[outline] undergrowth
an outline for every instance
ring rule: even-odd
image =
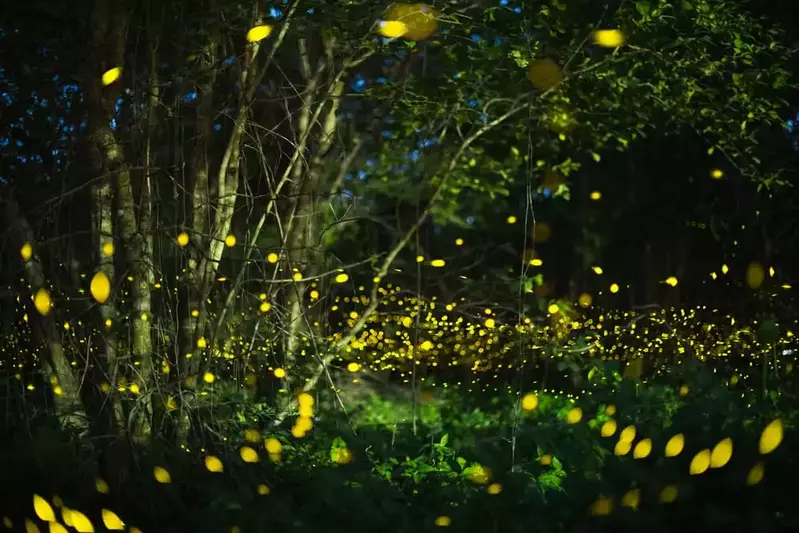
[[[586,394],[536,394],[525,389],[494,394],[467,394],[463,385],[391,395],[367,391],[346,402],[347,414],[335,408],[334,395],[329,389],[314,396],[313,430],[298,439],[286,427],[270,428],[270,408],[251,404],[218,429],[216,438],[177,450],[157,445],[136,449],[128,480],[111,486],[93,471],[91,458],[104,443],[71,439],[46,418],[36,419],[28,432],[14,432],[1,449],[3,478],[1,506],[6,522],[18,530],[43,525],[41,508],[34,509],[33,494],[40,495],[55,511],[51,518],[67,524],[76,509],[98,530],[118,527],[109,511],[132,531],[331,531],[431,531],[443,527],[453,531],[751,531],[796,530],[799,520],[789,500],[797,465],[791,453],[798,407],[790,395],[773,391],[766,396],[697,362],[685,362],[647,382],[624,379],[615,371],[595,376]],[[776,419],[783,429],[774,451],[761,449],[765,428]],[[684,436],[684,448],[676,456],[666,457],[667,443],[676,435]],[[696,467],[703,449],[714,457],[709,468]],[[722,442],[730,438],[732,456],[723,462]]]

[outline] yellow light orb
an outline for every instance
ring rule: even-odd
[[[252,43],[257,42],[264,39],[270,35],[272,31],[272,27],[268,25],[260,25],[252,28],[247,32],[246,37],[247,41]]]
[[[102,75],[101,80],[103,85],[106,86],[111,84],[118,80],[121,75],[121,68],[115,67],[105,71]]]
[[[623,429],[619,437],[619,441],[630,442],[630,443],[634,440],[636,433],[636,429],[632,424]]]
[[[706,471],[710,467],[711,461],[711,450],[705,449],[697,453],[693,458],[689,466],[689,473],[692,475],[700,475]]]
[[[602,47],[615,48],[621,46],[625,41],[623,33],[617,29],[613,29],[609,30],[597,30],[594,34],[595,43]]]
[[[600,497],[591,505],[591,514],[598,516],[604,516],[608,515],[612,512],[613,506],[613,500],[610,498],[604,497]]]
[[[678,488],[674,485],[669,485],[664,487],[659,496],[659,500],[663,503],[673,503],[677,499],[678,493]]]
[[[600,432],[601,436],[606,438],[611,436],[615,433],[617,428],[617,424],[615,420],[607,420],[601,427]]]
[[[651,452],[652,447],[652,443],[651,439],[643,439],[637,443],[633,451],[633,455],[635,459],[642,459],[647,457]]]
[[[764,475],[764,467],[762,463],[758,463],[750,470],[748,474],[746,483],[749,487],[757,484],[763,479]]]
[[[171,483],[171,477],[168,471],[162,467],[158,466],[154,468],[154,476],[159,483]]]
[[[530,62],[528,66],[527,77],[534,87],[540,90],[545,91],[555,86],[563,80],[563,72],[559,65],[550,59],[538,59]]]
[[[111,284],[109,279],[105,273],[101,272],[97,272],[93,277],[90,283],[90,291],[93,297],[98,303],[103,304],[108,300],[111,292]]]
[[[223,464],[219,458],[215,456],[207,456],[204,461],[207,470],[216,473],[223,472],[224,469]]]
[[[759,289],[765,278],[765,269],[760,263],[755,261],[749,264],[746,273],[746,282],[749,287],[754,290]]]
[[[633,509],[637,508],[640,502],[641,494],[640,489],[632,489],[624,494],[622,498],[622,505]]]
[[[21,248],[20,250],[20,254],[23,260],[23,261],[27,262],[31,259],[33,250],[31,245],[29,243],[25,243]]]
[[[537,395],[533,393],[527,393],[522,399],[522,404],[521,402],[522,408],[526,411],[532,411],[536,409],[539,403]]]
[[[591,306],[592,302],[592,298],[590,294],[586,293],[584,293],[579,296],[578,300],[578,304],[582,307],[586,308]]]
[[[729,438],[725,438],[716,445],[711,452],[710,467],[713,468],[720,468],[726,465],[729,461],[733,452],[733,441]]]
[[[437,517],[434,522],[437,527],[448,527],[451,525],[452,521],[450,517],[448,516],[443,515]]]
[[[437,30],[437,15],[434,9],[429,5],[422,3],[406,4],[408,3],[399,3],[391,6],[386,13],[384,20],[389,21],[396,21],[404,24],[405,30],[401,36],[404,40],[420,41],[428,38]],[[395,25],[393,29],[395,32],[400,30],[401,28]]]
[[[281,453],[282,449],[282,444],[276,438],[270,438],[265,440],[265,447],[268,453],[273,454],[277,454]]]
[[[377,30],[380,35],[390,38],[398,38],[403,36],[409,30],[406,24],[400,21],[392,21],[379,21]]]
[[[37,311],[43,316],[47,316],[51,309],[52,304],[50,296],[46,289],[43,288],[38,290],[34,297],[34,305]]]
[[[618,456],[623,456],[627,454],[630,450],[632,446],[632,442],[625,440],[619,440],[616,444],[614,448],[614,454]]]
[[[254,463],[259,462],[259,457],[256,451],[252,448],[248,446],[243,446],[240,450],[240,456],[243,461],[249,463]]]
[[[680,454],[684,448],[684,434],[677,434],[670,438],[666,445],[665,450],[665,457],[674,457]]]
[[[762,433],[759,442],[759,452],[762,454],[768,454],[774,451],[780,444],[783,438],[783,425],[781,419],[776,419],[768,424]]]

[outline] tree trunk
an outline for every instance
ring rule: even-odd
[[[310,63],[305,39],[300,39],[298,43],[301,69],[307,85],[299,112],[295,139],[296,161],[291,169],[293,186],[291,192],[292,199],[289,219],[286,225],[285,243],[289,268],[292,272],[296,269],[305,278],[312,275],[308,270],[306,249],[310,198],[309,174],[305,158],[307,145],[301,140],[309,138],[312,126],[311,120],[318,87],[322,73],[321,69],[317,69],[313,77],[310,72]],[[292,366],[300,344],[300,338],[306,330],[304,321],[303,296],[307,289],[305,281],[296,281],[287,288],[286,305],[288,309],[288,325],[286,329],[285,352],[285,365]]]
[[[92,52],[85,85],[86,103],[88,114],[88,134],[91,142],[90,157],[98,177],[93,196],[94,231],[101,232],[93,238],[99,254],[100,267],[104,272],[114,274],[112,261],[104,249],[105,245],[113,242],[111,211],[111,180],[116,178],[119,217],[126,259],[140,259],[140,246],[134,236],[136,229],[129,170],[124,160],[122,149],[110,125],[116,114],[115,105],[120,93],[120,80],[105,88],[101,86],[102,73],[111,68],[122,67],[124,60],[124,43],[128,22],[125,16],[127,10],[111,0],[95,0],[91,23],[92,34],[91,39]],[[113,396],[116,390],[117,360],[118,345],[112,335],[113,329],[107,327],[104,331],[104,354],[96,358],[95,376],[104,373],[112,378],[107,393],[100,387],[92,387],[86,392],[93,420],[93,432],[100,443],[107,441],[109,446],[99,445],[101,471],[108,480],[120,481],[127,477],[129,456],[127,452],[127,441],[120,435],[114,407]],[[140,281],[135,263],[132,267],[134,277],[133,296],[135,309],[141,297]],[[113,310],[108,302],[100,308],[104,319],[113,319]],[[141,334],[141,328],[137,323],[139,317],[133,316],[134,339]]]
[[[156,123],[156,110],[159,100],[157,44],[151,26],[152,22],[148,11],[148,36],[150,40],[150,72],[146,127],[145,150],[141,189],[139,228],[142,248],[141,265],[143,278],[142,285],[146,284],[146,291],[142,291],[134,305],[141,315],[149,317],[134,336],[134,355],[141,364],[140,379],[144,390],[148,392],[148,387],[152,385],[152,393],[147,395],[143,411],[136,413],[131,430],[133,439],[143,441],[152,435],[152,426],[154,413],[153,400],[160,400],[159,387],[153,381],[154,354],[152,347],[152,333],[150,329],[150,320],[152,296],[150,292],[155,283],[153,240],[153,171],[152,146]]]
[[[324,270],[324,256],[320,248],[320,221],[326,199],[319,200],[319,191],[330,189],[323,180],[327,175],[325,164],[326,158],[332,146],[337,130],[337,114],[344,88],[344,82],[339,78],[329,90],[329,101],[319,103],[328,107],[321,127],[318,144],[300,191],[289,237],[289,247],[293,264],[301,265],[304,278],[314,277]],[[303,303],[307,282],[297,282],[290,289],[290,324],[288,341],[288,357],[295,357],[301,335],[306,342],[319,332],[311,317],[307,316]]]
[[[45,348],[45,358],[46,364],[43,368],[47,382],[51,384],[54,395],[55,414],[62,426],[76,428],[82,430],[87,428],[87,419],[85,409],[81,402],[80,385],[72,365],[65,354],[60,334],[56,324],[53,310],[43,316],[34,310],[33,305],[28,305],[28,315],[35,336]],[[40,258],[36,252],[34,232],[28,221],[21,212],[19,205],[10,189],[4,188],[0,197],[0,209],[5,227],[15,229],[11,234],[16,249],[20,249],[25,243],[33,246],[33,255],[24,265],[24,272],[31,291],[31,298],[41,289],[48,290]]]
[[[210,106],[212,99],[211,81],[200,88],[204,91],[198,123],[199,135],[193,158],[193,197],[189,198],[192,216],[194,246],[188,257],[188,266],[185,278],[187,305],[181,307],[178,346],[179,365],[172,386],[179,388],[183,382],[193,383],[201,366],[202,349],[197,344],[205,332],[207,317],[206,301],[212,289],[225,246],[225,239],[230,232],[240,181],[240,151],[249,113],[249,106],[255,80],[256,59],[260,46],[258,41],[247,45],[240,77],[241,90],[235,123],[213,183],[209,172],[208,139],[210,132]],[[178,402],[182,396],[175,394],[175,407],[179,409],[177,419],[169,416],[166,421],[170,424],[169,438],[185,442],[190,428],[187,406]],[[215,64],[217,45],[216,36],[212,34],[206,48],[214,55],[209,55],[211,70]],[[211,191],[215,191],[211,210]],[[210,236],[203,240],[206,229]],[[260,20],[255,12],[254,21]]]
[[[114,249],[112,204],[113,200],[113,190],[109,177],[94,182],[90,188],[91,197],[92,245],[96,255],[97,271],[105,274],[112,283],[115,278],[115,270],[113,257]],[[108,387],[111,394],[116,392],[120,369],[116,331],[118,314],[113,293],[104,303],[98,303],[100,319],[96,329],[101,332],[103,353],[100,357],[101,365],[98,376]],[[101,157],[95,147],[93,157],[97,174],[101,175],[103,167]],[[125,419],[118,403],[114,403],[120,421]]]

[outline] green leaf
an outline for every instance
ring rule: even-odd
[[[339,437],[335,437],[331,445],[330,452],[330,459],[335,462],[339,456],[339,451],[347,448],[346,443],[343,439]]]

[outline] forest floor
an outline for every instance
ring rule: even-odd
[[[59,524],[79,531],[126,530],[151,532],[374,531],[563,531],[799,531],[799,517],[792,496],[799,465],[791,449],[798,409],[788,375],[763,394],[758,375],[723,374],[699,362],[685,361],[645,381],[625,378],[612,363],[595,370],[584,393],[531,390],[484,375],[468,383],[393,387],[393,393],[362,383],[340,390],[348,413],[343,414],[331,392],[299,398],[298,411],[278,429],[269,429],[270,406],[255,404],[237,406],[234,419],[224,426],[227,433],[180,450],[157,444],[137,450],[124,484],[109,483],[97,474],[95,458],[103,443],[72,440],[50,420],[38,419],[25,431],[15,431],[2,442],[0,511],[7,527],[20,531],[64,531]],[[297,433],[304,417],[313,425]]]

